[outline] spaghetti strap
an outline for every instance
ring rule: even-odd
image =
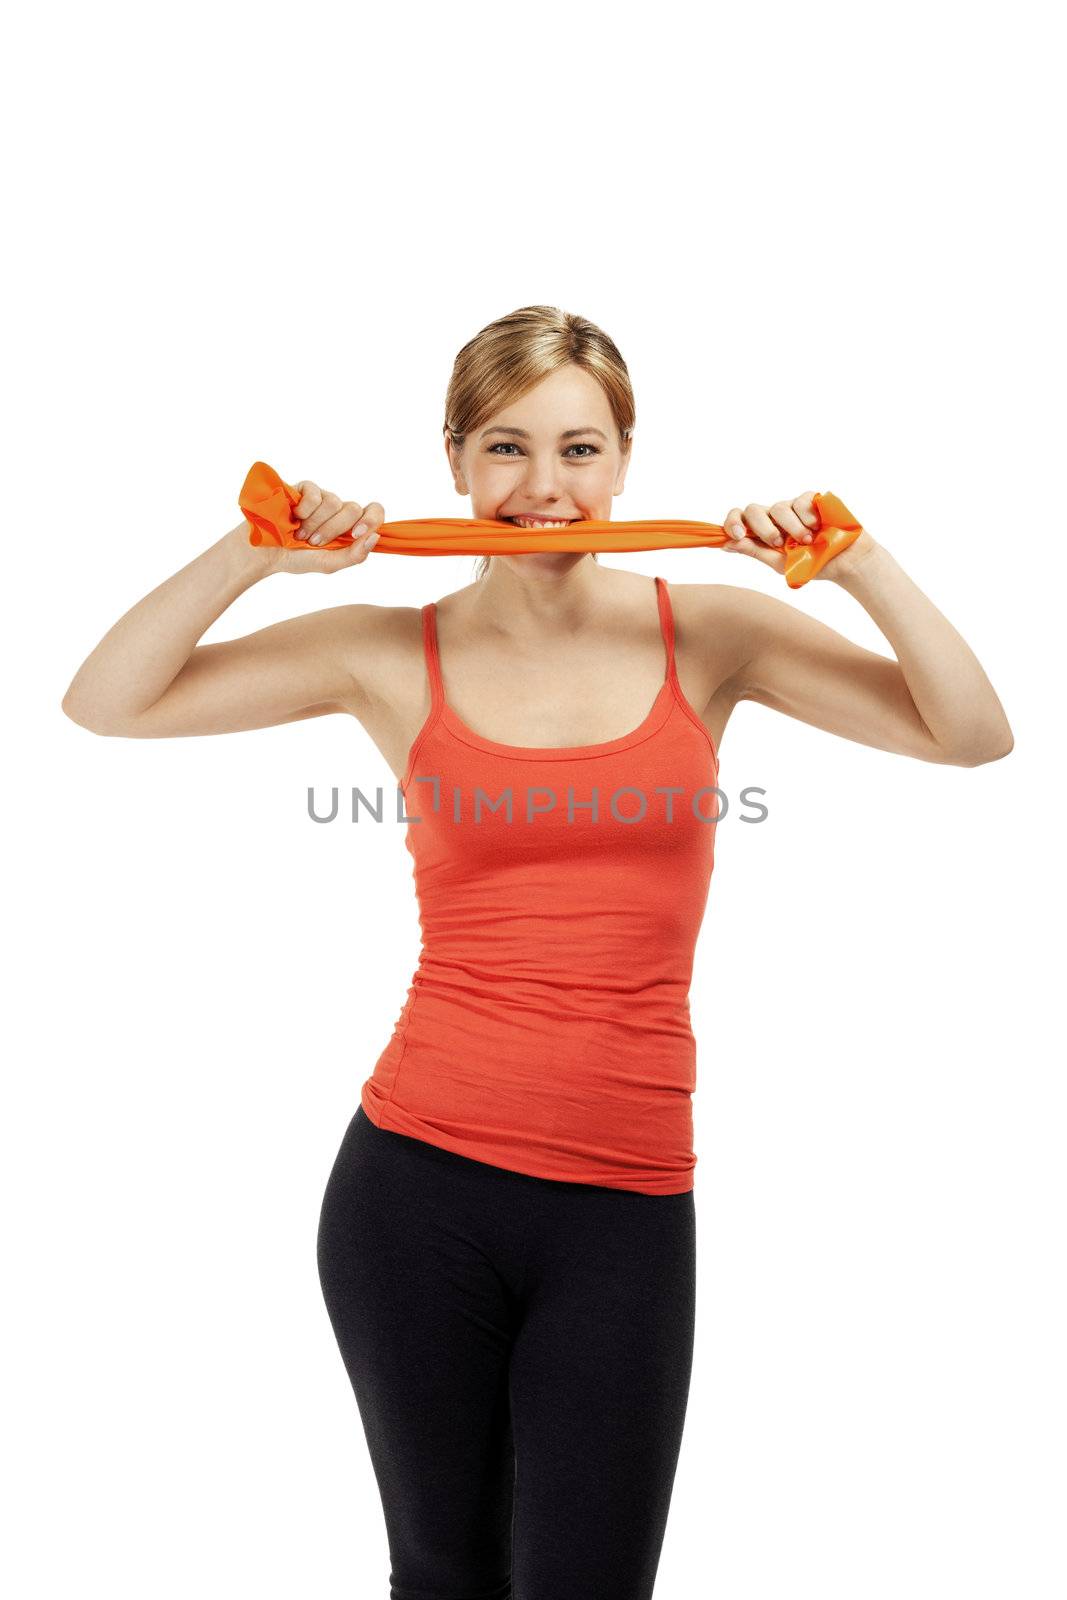
[[[444,694],[436,632],[436,602],[428,602],[422,608],[424,653],[431,694],[431,716],[440,711],[444,703]]]
[[[676,675],[674,649],[674,619],[666,581],[657,574],[655,581],[657,591],[661,629],[667,653],[667,664],[665,681],[674,682]]]

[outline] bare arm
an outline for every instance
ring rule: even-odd
[[[344,551],[268,550],[248,544],[248,524],[243,522],[143,598],[114,624],[75,674],[61,705],[70,719],[98,734],[127,737],[167,737],[241,731],[349,709],[342,701],[359,691],[352,674],[353,645],[362,621],[378,608],[364,605],[341,606],[280,622],[243,638],[198,646],[204,631],[250,586],[275,571],[331,571],[366,560],[367,547],[361,539]],[[385,514],[378,504],[348,508],[310,483],[297,511],[310,530],[323,531],[331,538],[362,515],[376,529]]]
[[[732,680],[734,700],[750,699],[848,739],[918,759],[960,766],[974,766],[1004,757],[1013,747],[1013,737],[1001,703],[975,655],[960,634],[905,573],[886,548],[865,536],[823,568],[823,578],[836,582],[863,605],[895,651],[896,659],[865,649],[790,604],[755,591],[731,590],[738,663]]]

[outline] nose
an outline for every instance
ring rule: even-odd
[[[564,495],[558,480],[558,469],[553,462],[539,462],[531,460],[522,478],[521,491],[527,504],[550,509],[563,499]]]

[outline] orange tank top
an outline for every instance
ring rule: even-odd
[[[646,718],[630,734],[601,743],[568,748],[511,746],[479,736],[456,715],[444,697],[433,602],[422,607],[423,639],[432,706],[411,748],[401,784],[422,936],[419,961],[392,1035],[361,1091],[361,1105],[375,1125],[486,1163],[544,1178],[657,1194],[685,1193],[694,1186],[692,1101],[697,1061],[688,1000],[695,948],[709,892],[719,805],[717,753],[711,735],[681,690],[675,667],[673,615],[666,582],[654,578],[666,658],[665,679]]]

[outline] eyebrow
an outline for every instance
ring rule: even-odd
[[[597,427],[586,427],[567,430],[558,435],[561,440],[587,434],[595,434],[607,442],[607,435]],[[530,438],[530,434],[525,430],[511,427],[491,427],[484,430],[478,437],[483,438],[491,433],[499,432],[525,439]]]

